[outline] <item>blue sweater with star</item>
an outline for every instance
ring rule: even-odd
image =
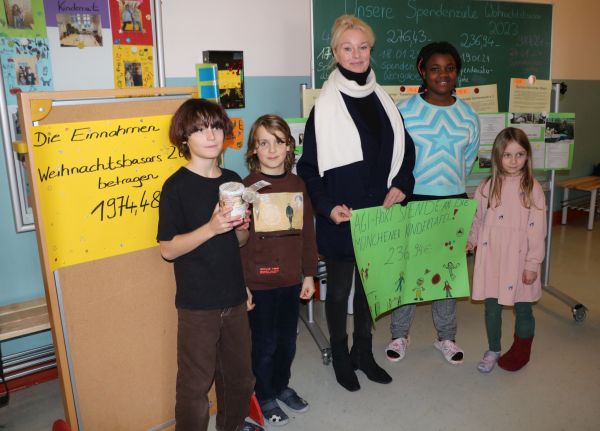
[[[416,153],[416,162],[413,172],[415,180],[414,194],[437,196],[445,196],[461,194],[465,192],[466,180],[471,170],[476,157],[479,145],[480,126],[478,116],[468,104],[457,98],[452,106],[441,106],[433,105],[425,101],[422,94],[417,94],[399,105],[406,129],[414,141]]]

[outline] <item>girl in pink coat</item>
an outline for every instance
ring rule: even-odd
[[[485,301],[485,319],[489,348],[476,368],[483,373],[491,372],[497,362],[500,367],[509,371],[519,370],[529,361],[535,326],[535,322],[532,312],[532,303],[538,301],[541,296],[540,266],[544,258],[546,227],[546,203],[542,187],[533,175],[531,146],[525,133],[520,129],[510,127],[501,131],[496,138],[492,150],[492,175],[481,183],[475,193],[478,207],[467,245],[468,251],[477,248],[473,280],[472,299]],[[516,318],[513,346],[501,356],[501,317],[503,305],[514,306]]]

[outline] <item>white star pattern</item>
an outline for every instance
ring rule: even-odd
[[[416,152],[416,161],[414,173],[417,186],[450,186],[449,194],[457,194],[462,191],[454,192],[457,188],[463,190],[465,181],[476,154],[479,137],[478,118],[468,105],[460,101],[449,107],[437,107],[424,102],[420,96],[416,96],[408,100],[400,109],[405,121],[405,125],[415,144]]]

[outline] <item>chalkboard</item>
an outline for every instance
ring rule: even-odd
[[[449,41],[459,50],[464,65],[457,86],[472,86],[498,83],[499,111],[508,110],[510,77],[526,77],[533,74],[539,79],[550,79],[550,65],[552,18],[552,5],[466,0],[312,0],[314,88],[320,88],[328,76],[331,54],[330,46],[330,29],[338,15],[350,14],[361,18],[373,28],[376,38],[371,64],[381,85],[413,85],[421,82],[415,66],[417,55],[421,47],[432,41]]]

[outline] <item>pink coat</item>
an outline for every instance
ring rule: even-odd
[[[521,204],[520,176],[515,177],[503,177],[503,183],[500,206],[488,208],[489,184],[485,179],[476,190],[475,197],[479,204],[469,237],[469,242],[477,247],[473,279],[472,300],[482,300],[489,298],[497,298],[500,305],[512,305],[516,302],[536,302],[541,296],[541,278],[540,267],[545,255],[546,217],[546,205],[544,193],[540,184],[535,179],[531,198],[532,204],[528,210]],[[523,270],[537,271],[537,277],[532,285],[525,285],[522,280]]]

